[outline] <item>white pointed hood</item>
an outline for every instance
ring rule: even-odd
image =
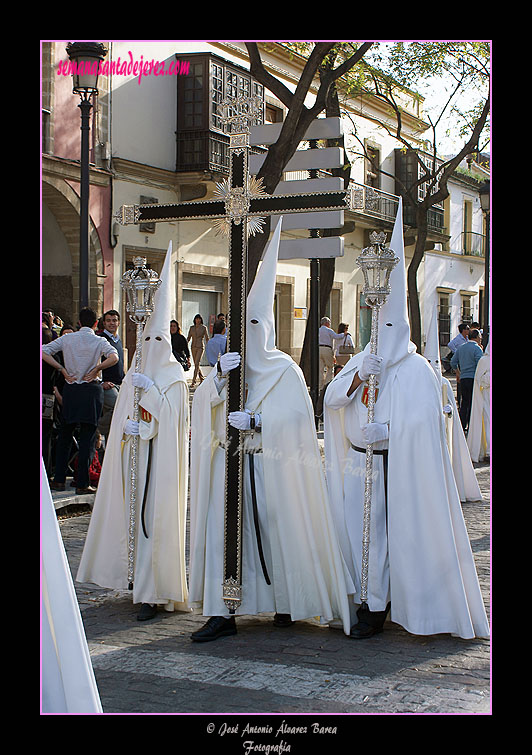
[[[441,361],[440,354],[437,309],[435,306],[427,334],[426,343],[423,356],[428,360],[438,379],[441,385],[442,380]]]
[[[276,348],[276,339],[274,313],[274,303],[278,254],[282,222],[282,216],[280,216],[272,237],[265,250],[261,264],[247,298],[245,374],[245,378],[248,390],[246,408],[255,411],[264,397],[278,381],[280,376],[293,362],[290,356]]]
[[[142,339],[142,359],[141,372],[151,378],[162,392],[179,379],[182,372],[181,380],[185,378],[181,367],[173,355],[170,331],[170,321],[173,316],[173,307],[175,299],[175,290],[172,260],[172,242],[170,241],[167,253],[161,274],[161,284],[155,294],[154,305],[154,310],[144,329]]]
[[[383,359],[383,370],[396,365],[410,354],[416,351],[416,346],[410,339],[410,327],[407,308],[407,289],[403,233],[402,206],[402,197],[400,199],[391,239],[389,246],[399,259],[390,276],[390,293],[386,301],[380,310],[379,317],[378,347],[377,352]],[[367,354],[370,350],[370,343],[365,350]]]

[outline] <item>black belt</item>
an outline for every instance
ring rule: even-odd
[[[320,347],[323,347],[332,348],[332,346],[323,344],[319,344]]]
[[[258,551],[264,577],[267,584],[270,585],[271,583],[267,570],[264,556],[262,546],[259,523],[255,484],[254,465],[254,454],[259,453],[262,449],[254,451],[248,452],[249,459],[251,492],[253,514]]]
[[[260,531],[255,483],[254,466],[254,455],[257,454],[262,453],[263,449],[261,448],[253,448],[244,450],[249,457],[251,494],[253,515],[255,531],[259,556],[264,577],[267,584],[272,585],[269,577],[263,552]],[[225,450],[225,444],[219,441],[219,446]]]
[[[372,454],[381,455],[387,457],[388,453],[388,449],[374,449]],[[361,453],[365,454],[367,449],[355,446],[356,445],[350,444],[354,451],[355,450]]]
[[[148,492],[149,483],[150,477],[151,463],[152,453],[152,438],[149,441],[149,450],[147,467],[145,483],[144,487],[143,500],[141,512],[141,521],[143,532],[145,537],[148,538],[148,535],[145,523],[145,515],[146,503]]]
[[[385,503],[386,523],[386,527],[388,530],[388,513],[387,500],[388,502],[387,493],[388,469],[388,449],[376,449],[378,450],[373,450],[373,454],[377,455],[381,455],[383,458],[384,485],[385,487]],[[356,451],[361,453],[366,454],[366,449],[351,444],[351,448]]]

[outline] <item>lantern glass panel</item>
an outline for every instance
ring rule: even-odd
[[[86,93],[97,93],[99,58],[84,57],[75,60],[77,67],[77,73],[73,77],[73,91],[76,93],[88,92]]]

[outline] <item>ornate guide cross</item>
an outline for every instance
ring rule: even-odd
[[[229,238],[228,302],[229,310],[229,331],[227,351],[241,353],[241,365],[229,373],[227,384],[226,415],[234,411],[243,411],[245,402],[245,364],[247,273],[247,246],[249,236],[262,231],[264,216],[290,213],[348,209],[348,195],[344,190],[285,195],[269,195],[263,190],[262,182],[249,175],[248,168],[250,149],[250,127],[263,119],[263,100],[259,97],[222,101],[219,106],[223,122],[230,127],[230,161],[229,178],[217,185],[216,199],[169,204],[123,205],[114,216],[121,224],[191,220],[214,220],[217,230]],[[242,601],[242,547],[243,475],[242,431],[234,428],[226,420],[226,443],[224,561],[223,601],[233,615]]]

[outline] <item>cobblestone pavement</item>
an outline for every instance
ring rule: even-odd
[[[193,643],[189,635],[203,624],[204,617],[184,612],[159,612],[151,622],[137,622],[137,606],[133,606],[128,591],[116,591],[76,582],[75,584],[104,713],[118,714],[167,713],[203,714],[212,718],[218,745],[235,739],[258,742],[258,736],[243,730],[249,717],[259,714],[274,715],[273,731],[264,740],[281,747],[281,737],[288,746],[290,733],[277,732],[283,715],[290,724],[292,714],[304,715],[308,736],[314,735],[309,719],[340,715],[340,725],[345,727],[350,719],[341,714],[490,714],[490,642],[486,640],[461,640],[448,635],[412,636],[395,623],[387,622],[384,633],[364,641],[349,640],[342,632],[324,627],[313,621],[302,621],[287,629],[273,627],[271,616],[250,616],[237,618],[238,635],[203,644]],[[462,504],[485,602],[489,614],[490,550],[489,466],[480,464],[475,468],[484,500]],[[72,574],[76,574],[91,513],[76,516],[58,518]],[[239,734],[228,732],[231,714],[241,714],[235,719]],[[302,744],[302,732],[292,741]]]
[[[225,753],[281,752],[306,753],[316,745],[337,747],[338,738],[351,737],[361,715],[489,715],[491,711],[490,686],[490,640],[462,640],[448,635],[414,636],[388,620],[383,633],[365,641],[350,640],[340,631],[321,626],[315,621],[302,621],[287,629],[273,627],[272,616],[237,617],[238,635],[203,644],[190,641],[190,634],[204,623],[204,617],[186,612],[159,612],[153,620],[140,623],[129,593],[74,582],[104,714],[186,714],[187,733]],[[474,465],[484,501],[467,502],[462,505],[486,608],[490,616],[490,466],[484,463]],[[73,497],[68,493],[53,495],[72,575],[76,574],[90,518],[93,497]],[[87,510],[80,515],[67,505],[73,501]]]

